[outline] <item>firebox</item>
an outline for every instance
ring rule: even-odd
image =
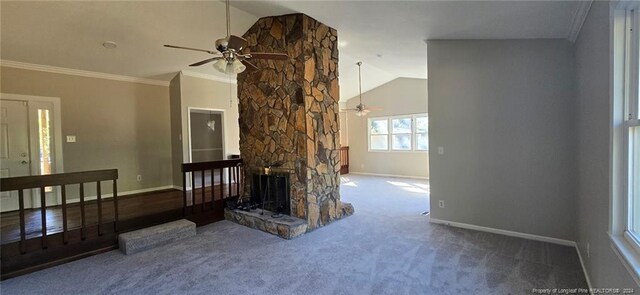
[[[291,214],[290,203],[290,187],[289,180],[291,173],[283,169],[273,169],[266,169],[252,175],[251,190],[251,202],[255,204],[260,204],[260,209],[271,211],[274,217]]]

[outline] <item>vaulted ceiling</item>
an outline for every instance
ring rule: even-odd
[[[425,39],[504,39],[527,38],[567,38],[575,24],[575,16],[582,5],[575,1],[316,1],[266,0],[262,1],[232,1],[232,34],[242,35],[259,17],[297,12],[303,12],[338,30],[340,45],[340,69],[341,99],[347,99],[357,95],[357,60],[363,60],[363,90],[368,90],[398,77],[426,78],[426,50]],[[215,40],[225,35],[224,3],[217,1],[172,2],[160,1],[72,1],[68,2],[48,1],[37,2],[25,1],[10,2],[2,1],[0,9],[1,33],[0,58],[7,60],[167,81],[178,71],[189,68],[185,66],[208,56],[204,53],[175,50],[163,48],[164,43],[211,49]],[[226,78],[208,66],[188,70]],[[115,49],[107,49],[102,46],[103,41],[115,41],[119,46]]]

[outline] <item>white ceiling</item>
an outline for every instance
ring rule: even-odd
[[[261,1],[232,1],[232,34],[242,35],[259,17],[297,12],[303,12],[338,30],[340,45],[340,69],[341,98],[344,100],[358,95],[356,60],[363,60],[363,91],[369,90],[398,77],[426,78],[426,50],[425,39],[503,39],[526,38],[567,38],[579,3],[574,1],[317,1],[265,0]],[[185,69],[188,64],[206,58],[208,54],[163,48],[163,43],[212,49],[214,40],[225,35],[224,3],[217,1],[176,2],[154,1],[116,1],[112,2],[82,1],[58,2],[53,1],[33,2],[26,1],[12,2],[1,1],[1,59],[8,60],[167,81],[178,71]],[[225,77],[209,67],[189,68],[200,73]],[[115,41],[119,46],[114,50],[105,49],[100,45],[107,40]]]

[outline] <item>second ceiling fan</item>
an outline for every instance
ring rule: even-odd
[[[214,68],[226,74],[235,74],[243,72],[248,67],[256,69],[259,68],[248,60],[253,59],[262,59],[285,60],[289,59],[288,55],[284,53],[249,52],[243,53],[242,51],[247,44],[247,40],[241,37],[230,34],[230,11],[229,0],[226,1],[226,23],[227,37],[215,40],[215,50],[210,50],[187,47],[172,45],[164,45],[165,47],[197,51],[218,55],[201,61],[188,65],[192,67],[199,66],[215,61]]]
[[[342,110],[347,112],[351,111],[355,112],[355,115],[360,117],[365,116],[371,111],[376,110],[382,110],[382,108],[378,107],[369,107],[363,104],[362,101],[362,88],[361,67],[362,63],[363,62],[359,61],[355,64],[358,66],[359,80],[359,104],[354,107],[356,108]]]

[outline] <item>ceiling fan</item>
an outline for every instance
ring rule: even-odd
[[[362,101],[362,89],[361,68],[362,63],[363,62],[359,61],[357,63],[359,75],[359,104],[354,107],[356,108],[350,109],[345,109],[342,111],[355,111],[355,115],[360,117],[365,116],[371,111],[374,110],[382,110],[382,108],[378,107],[369,107],[363,104]]]
[[[193,48],[173,45],[164,45],[165,47],[197,51],[208,53],[216,56],[188,65],[194,67],[203,65],[215,61],[213,67],[219,71],[228,74],[235,74],[243,72],[248,67],[254,69],[259,69],[248,60],[253,59],[262,59],[285,60],[289,59],[288,55],[284,53],[251,52],[243,53],[242,51],[247,44],[247,40],[241,37],[230,34],[230,9],[229,0],[226,0],[226,23],[227,37],[215,40],[215,50],[210,50]]]

